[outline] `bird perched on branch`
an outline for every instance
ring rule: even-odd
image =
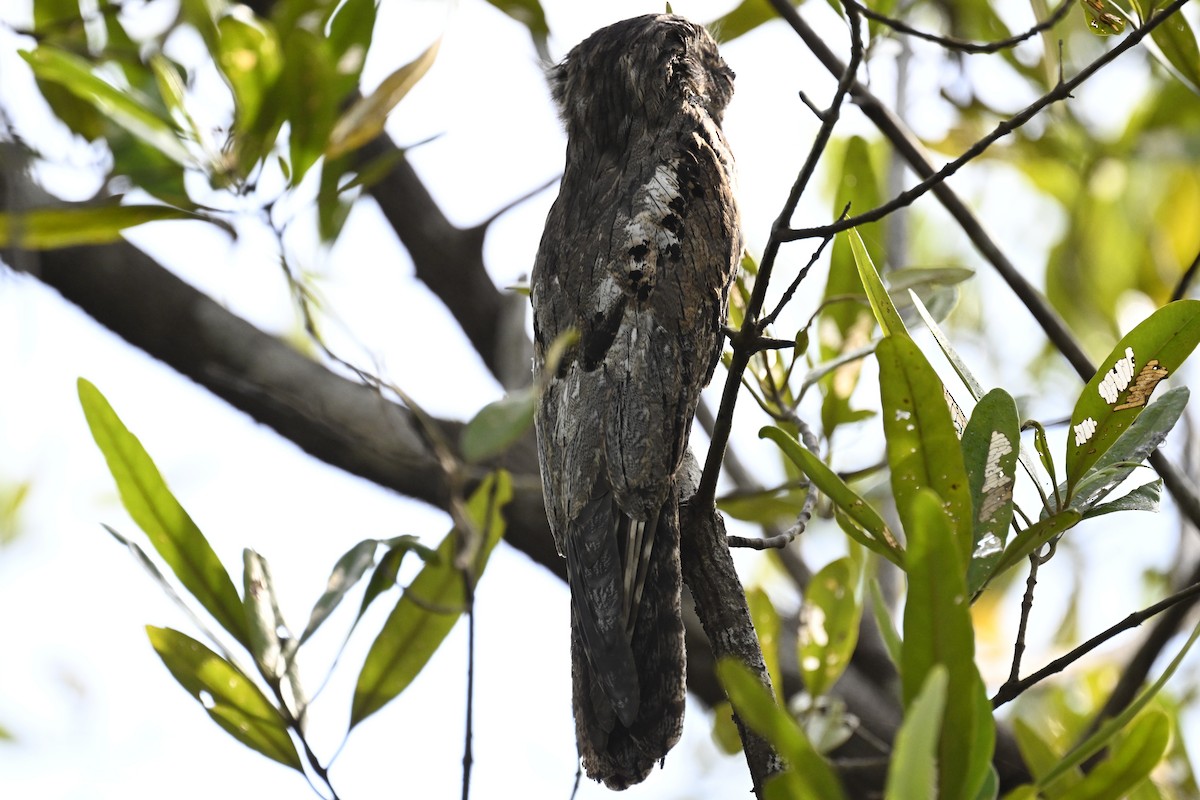
[[[640,782],[680,737],[685,693],[679,518],[689,432],[702,388],[709,382],[721,353],[729,290],[741,251],[738,214],[733,195],[733,161],[721,130],[722,115],[733,93],[733,76],[706,29],[675,15],[647,15],[619,22],[590,35],[548,74],[567,132],[566,162],[559,194],[549,214],[531,278],[537,377],[543,390],[535,416],[546,508],[558,550],[566,558],[572,601],[573,700],[579,751],[587,774],[618,790]]]

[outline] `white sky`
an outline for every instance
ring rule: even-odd
[[[35,281],[0,272],[0,484],[32,481],[22,538],[0,553],[0,720],[19,740],[0,747],[0,797],[117,798],[312,795],[298,774],[267,761],[221,732],[166,672],[146,641],[143,624],[193,630],[99,523],[135,535],[77,407],[75,381],[81,374],[96,383],[150,452],[175,492],[238,579],[244,545],[268,557],[292,628],[300,629],[336,558],[360,539],[412,533],[435,544],[449,527],[445,515],[327,467],[113,336]],[[441,135],[409,155],[452,220],[469,226],[558,173],[564,142],[525,29],[479,0],[464,0],[452,10],[433,0],[385,0],[364,81],[368,88],[446,31],[438,63],[394,113],[389,130],[401,145]],[[502,547],[495,554],[478,594],[473,798],[568,797],[575,769],[573,728],[570,715],[566,588],[519,553]],[[414,280],[408,258],[370,201],[358,205],[334,251],[320,254],[303,228],[289,238],[296,267],[315,271],[336,323],[326,326],[334,350],[384,374],[436,414],[465,418],[501,393],[438,300]],[[742,208],[750,246],[759,248],[809,144],[816,122],[795,97],[800,88],[822,103],[833,83],[782,24],[773,24],[722,48],[739,77],[726,128],[739,163]],[[342,798],[460,796],[466,637],[460,625],[410,690],[355,731],[331,772]],[[268,330],[287,332],[295,323],[268,232],[247,222],[237,242],[191,225],[165,224],[138,229],[130,238],[231,308]],[[708,715],[692,706],[683,739],[660,771],[625,797],[736,796],[750,788],[741,757],[720,756],[709,742]],[[1010,174],[989,171],[986,181],[968,177],[955,185],[981,206],[998,240],[1032,273],[1061,223]],[[96,188],[79,174],[88,154],[55,128],[27,91],[28,75],[13,49],[29,45],[0,28],[0,102],[24,115],[15,124],[47,153],[76,167],[43,172],[60,192],[84,195]],[[1091,632],[1142,604],[1128,563],[1144,563],[1147,536],[1170,545],[1174,519],[1139,517],[1140,542],[1093,527],[1098,585],[1131,592],[1117,610],[1086,617]],[[502,218],[489,233],[485,256],[497,285],[509,285],[528,272],[553,191],[547,191]],[[389,604],[385,599],[362,626],[309,723],[316,751],[325,759],[339,746],[357,667]],[[601,25],[663,7],[659,3],[546,1],[555,57]],[[1055,625],[1054,599],[1072,591],[1065,558],[1045,571],[1034,640],[1042,643]],[[738,421],[739,451],[767,476],[777,472],[777,457],[753,436],[763,421],[748,401]],[[1024,312],[985,274],[979,279],[997,328],[1032,328]],[[319,682],[348,614],[329,620],[306,662],[310,688]],[[1015,336],[991,383],[1011,382],[1041,345],[1038,338]],[[716,18],[734,3],[678,0],[673,9],[700,21]],[[804,9],[842,51],[845,35],[821,2]],[[827,196],[813,191],[798,218],[816,224],[829,216]],[[945,113],[936,103],[920,104],[920,131],[936,135]],[[795,318],[807,318],[824,277],[816,274],[796,304]],[[27,25],[28,3],[4,4],[0,21]],[[807,249],[786,250],[779,268],[787,274],[807,259]],[[1138,86],[1139,72],[1117,68],[1106,85]],[[818,557],[836,550],[835,539],[818,537],[806,547]],[[918,69],[914,97],[944,79]],[[746,576],[761,572],[761,556],[738,554]],[[840,134],[870,129],[852,109]],[[1038,665],[1047,648],[1038,643],[1025,663]],[[609,794],[586,781],[580,797]],[[956,237],[943,214],[929,215]]]

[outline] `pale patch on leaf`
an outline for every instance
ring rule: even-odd
[[[1089,417],[1072,427],[1076,438],[1074,440],[1076,447],[1085,444],[1092,436],[1096,432],[1097,424],[1093,418]]]
[[[1115,403],[1120,393],[1128,386],[1134,375],[1135,354],[1132,347],[1125,347],[1125,357],[1119,359],[1098,386],[1098,391],[1107,403]]]

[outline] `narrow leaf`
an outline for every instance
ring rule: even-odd
[[[284,642],[279,633],[284,626],[266,559],[248,547],[243,552],[243,563],[244,600],[251,644],[250,650],[264,678],[273,685],[281,678],[285,670],[284,657]]]
[[[882,589],[877,578],[871,577],[868,582],[868,586],[872,607],[877,626],[889,657],[898,668],[902,660],[902,642],[887,602],[883,596]]]
[[[907,710],[896,737],[888,771],[885,800],[908,800],[918,798],[932,798],[937,796],[937,771],[938,743],[942,728],[943,711],[945,707],[948,675],[944,667],[937,665],[929,672],[924,685]]]
[[[708,29],[724,43],[743,35],[778,16],[767,0],[743,0],[737,6],[716,20],[707,25]],[[798,5],[804,0],[791,0],[793,5]]]
[[[1163,441],[1181,417],[1191,394],[1186,386],[1173,387],[1147,407],[1117,438],[1103,455],[1096,461],[1076,484],[1068,505],[1085,514],[1125,480],[1138,466],[1144,462]]]
[[[426,73],[436,58],[441,42],[440,37],[415,59],[392,73],[371,94],[361,98],[348,109],[337,122],[329,138],[326,156],[332,159],[363,146],[382,132],[387,118],[392,110]]]
[[[878,545],[889,559],[898,566],[903,566],[903,551],[877,511],[873,508],[816,456],[782,429],[772,426],[766,426],[759,430],[759,437],[773,440],[791,461],[805,473],[816,487],[825,494]]]
[[[514,392],[499,400],[484,406],[467,424],[462,430],[460,444],[462,458],[471,463],[479,463],[500,454],[522,437],[533,426],[536,392],[532,386]]]
[[[735,711],[745,724],[768,741],[789,766],[787,781],[798,791],[791,797],[815,800],[837,800],[845,797],[839,782],[830,766],[816,751],[798,723],[777,704],[774,698],[745,665],[733,659],[723,658],[717,663],[717,673]]]
[[[844,671],[854,650],[857,640],[862,607],[856,592],[857,570],[849,557],[843,557],[825,566],[814,576],[805,590],[798,634],[798,658],[804,683],[810,695],[819,696],[830,690]]]
[[[358,543],[337,560],[328,579],[325,591],[314,606],[307,624],[299,640],[300,645],[305,643],[338,606],[348,592],[375,563],[375,553],[379,545],[379,540],[369,539]]]
[[[851,230],[847,233],[855,262],[874,315],[884,336],[908,336],[908,331],[879,275],[863,241],[857,230]]]
[[[973,519],[972,549],[968,570],[968,592],[973,596],[982,586],[994,565],[1001,557],[1013,515],[1013,489],[1020,445],[1019,420],[1015,401],[1003,390],[995,389],[980,400],[973,412],[964,432],[961,444],[970,490]]]
[[[152,205],[105,205],[42,208],[18,212],[0,212],[0,248],[13,247],[30,250],[48,250],[85,245],[106,244],[119,241],[125,229],[151,222],[167,220],[192,220],[213,221],[204,215],[166,206]]]
[[[371,647],[359,676],[351,709],[351,728],[381,708],[405,689],[425,665],[457,621],[467,602],[467,592],[462,571],[454,566],[461,534],[453,530],[437,548],[439,558],[436,563],[427,563],[405,592],[389,616]],[[497,471],[488,477],[473,494],[467,504],[466,511],[469,521],[486,537],[473,570],[475,579],[481,575],[491,551],[503,535],[505,523],[500,511],[512,496],[511,480],[507,472]]]
[[[1144,410],[1151,394],[1162,379],[1175,373],[1200,340],[1200,300],[1180,300],[1161,307],[1122,338],[1083,390],[1072,414],[1066,461],[1066,478],[1069,496],[1083,476],[1107,451]]]
[[[993,565],[985,583],[1008,570],[1050,541],[1076,525],[1083,518],[1077,510],[1069,509],[1043,519],[1019,532],[1011,541],[998,561]]]
[[[1113,747],[1110,756],[1099,764],[1081,781],[1069,791],[1062,795],[1060,800],[1118,800],[1146,779],[1162,758],[1169,744],[1171,727],[1168,715],[1161,710],[1150,710],[1136,719],[1120,742]]]
[[[948,671],[948,696],[956,699],[947,709],[938,751],[939,797],[973,797],[983,784],[994,745],[995,728],[982,679],[974,662],[974,630],[970,615],[964,572],[958,555],[953,528],[941,498],[929,489],[920,489],[913,498],[907,563],[908,591],[904,614],[904,639],[902,647],[901,676],[905,709],[910,708],[935,665],[942,665]]]
[[[918,296],[910,293],[913,303],[946,358],[962,382],[968,389],[974,400],[979,401],[984,397],[985,393],[982,385],[951,343],[949,338],[928,311]],[[1051,486],[1046,477],[1037,467],[1027,448],[1023,444],[1019,450],[1019,460],[1026,472],[1043,493],[1050,491]]]
[[[1038,782],[1040,787],[1049,786],[1061,775],[1077,767],[1107,745],[1162,689],[1173,676],[1187,654],[1200,636],[1200,624],[1196,625],[1188,639],[1155,682],[1144,690],[1123,710],[1115,716],[1104,721],[1093,734],[1070,751],[1051,772]]]
[[[1083,516],[1087,519],[1120,511],[1141,511],[1158,512],[1161,504],[1163,483],[1161,479],[1155,479],[1132,490],[1125,495],[1107,503],[1093,506]]]
[[[299,771],[304,771],[300,757],[290,737],[286,721],[277,709],[244,673],[199,642],[176,630],[147,626],[147,633],[155,650],[173,676],[206,710],[217,723],[239,741],[269,758]]]
[[[779,639],[781,626],[779,615],[766,592],[760,587],[752,587],[746,591],[747,601],[755,633],[759,641],[764,661],[774,686],[783,686],[780,666]]]
[[[77,55],[44,44],[31,51],[24,51],[20,53],[39,79],[60,84],[81,99],[91,104],[115,123],[146,142],[177,163],[185,166],[192,161],[190,155],[170,122],[159,117],[149,109],[149,103],[133,94],[119,89],[97,76],[88,62]]]
[[[960,558],[960,570],[964,575],[973,548],[970,488],[959,442],[946,402],[942,383],[914,342],[903,336],[885,338],[877,348],[882,413],[891,482],[897,510],[907,534],[913,522],[911,507],[914,497],[924,488],[932,489],[943,501],[954,531],[954,546]]]
[[[237,589],[206,538],[170,491],[154,463],[139,441],[123,424],[105,398],[94,385],[80,377],[78,381],[79,397],[91,432],[108,465],[125,508],[184,586],[219,623],[244,646],[250,647],[250,638]]]

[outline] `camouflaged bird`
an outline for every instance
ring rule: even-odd
[[[733,76],[705,28],[674,15],[646,15],[599,30],[573,49],[548,75],[569,137],[559,196],[550,211],[531,278],[537,378],[543,389],[535,415],[545,502],[557,549],[566,558],[572,601],[573,700],[579,751],[587,774],[617,790],[640,782],[680,737],[684,706],[684,650],[680,598],[679,513],[689,433],[701,390],[709,382],[721,353],[729,290],[741,250],[738,214],[733,195],[733,161],[719,125],[733,90]],[[552,345],[571,330],[578,336],[556,365],[545,362]]]

